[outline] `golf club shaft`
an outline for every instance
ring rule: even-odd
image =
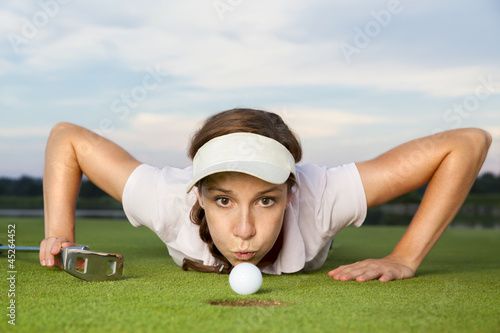
[[[36,247],[20,246],[16,246],[12,248],[8,246],[2,245],[0,245],[0,251],[14,250],[18,251],[27,252],[38,252],[40,249],[40,247]]]

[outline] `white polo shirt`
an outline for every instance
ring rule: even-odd
[[[310,164],[297,166],[297,180],[300,189],[293,194],[291,203],[285,214],[283,246],[274,264],[261,269],[263,273],[276,274],[315,270],[321,267],[326,259],[334,236],[342,229],[350,225],[361,226],[367,214],[367,205],[363,186],[356,165],[352,163],[333,168],[328,168]],[[220,260],[213,257],[207,246],[199,237],[199,228],[190,221],[190,211],[196,200],[194,191],[186,194],[186,187],[192,176],[192,166],[184,169],[168,167],[158,168],[143,164],[136,168],[130,176],[125,186],[122,199],[125,214],[134,227],[145,226],[154,231],[166,245],[171,256],[180,267],[185,257],[210,266],[221,264]]]

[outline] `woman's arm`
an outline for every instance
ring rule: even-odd
[[[94,184],[116,199],[121,201],[123,189],[130,174],[140,163],[120,147],[106,139],[84,128],[68,123],[59,123],[52,129],[47,144],[45,156],[45,165],[43,181],[44,195],[45,237],[40,246],[40,263],[44,266],[49,266],[59,265],[55,257],[60,251],[61,247],[66,247],[74,245],[75,237],[75,208],[83,172]]]
[[[329,273],[334,279],[345,281],[353,280],[364,281],[375,279],[386,281],[413,277],[418,267],[453,219],[463,203],[485,159],[492,139],[488,133],[479,129],[459,129],[440,133],[403,144],[372,160],[357,164],[365,190],[368,207],[376,206],[416,189],[428,183],[426,191],[421,203],[406,232],[391,254],[381,259],[370,259],[337,268]]]

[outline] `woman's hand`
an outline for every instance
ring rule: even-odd
[[[39,256],[41,265],[44,266],[51,267],[56,266],[62,269],[61,259],[58,255],[61,251],[62,248],[81,246],[78,244],[76,244],[63,237],[48,237],[41,242]]]
[[[350,281],[354,280],[361,282],[377,279],[382,282],[401,279],[412,278],[415,274],[416,269],[411,268],[404,260],[393,255],[392,255],[379,259],[368,259],[348,265],[341,266],[329,272],[328,275],[339,281]]]

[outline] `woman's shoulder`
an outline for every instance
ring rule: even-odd
[[[305,164],[296,166],[297,176],[297,181],[300,186],[308,184],[325,185],[329,181],[333,180],[337,178],[342,178],[348,176],[346,175],[358,174],[357,169],[355,163],[349,163],[333,167],[321,166],[317,164]]]
[[[192,166],[184,167],[185,168],[167,166],[159,167],[150,165],[146,163],[143,163],[136,168],[129,177],[129,181],[136,179],[139,179],[143,180],[148,179],[154,182],[163,182],[171,184],[187,184],[192,176]]]

